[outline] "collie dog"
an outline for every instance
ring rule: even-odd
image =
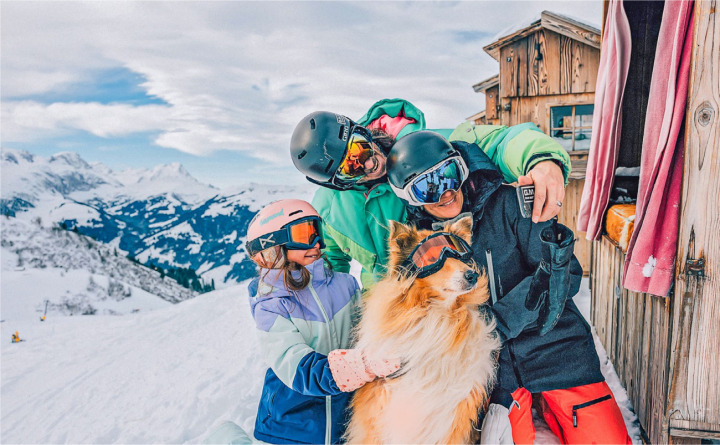
[[[424,278],[408,273],[403,264],[419,243],[435,232],[415,228],[391,221],[389,244],[390,258],[387,276],[371,288],[364,297],[362,318],[354,333],[355,347],[363,349],[367,356],[381,358],[398,357],[403,363],[398,375],[368,383],[356,392],[351,404],[352,414],[345,437],[351,443],[384,444],[457,443],[474,443],[479,434],[476,425],[479,410],[484,406],[495,375],[496,364],[494,354],[500,345],[493,332],[495,324],[480,313],[479,306],[488,301],[487,276],[479,273],[475,264],[448,257],[440,269]],[[446,225],[443,231],[458,236],[470,244],[472,219],[468,217]]]

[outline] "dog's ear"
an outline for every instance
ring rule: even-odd
[[[407,249],[410,245],[414,245],[415,240],[413,235],[415,231],[412,227],[403,224],[396,221],[391,220],[390,223],[389,246],[391,251],[395,250],[401,252]]]
[[[465,240],[469,244],[471,243],[472,233],[473,220],[471,216],[467,216],[446,225],[445,230],[451,233],[453,233]]]
[[[416,230],[412,226],[408,226],[392,220],[390,222],[390,232],[388,241],[389,253],[389,257],[388,266],[389,270],[397,270],[397,268],[405,259],[410,252],[418,242]]]

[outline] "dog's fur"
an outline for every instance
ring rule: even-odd
[[[479,313],[478,307],[488,300],[487,275],[481,274],[475,284],[468,282],[464,272],[477,269],[450,257],[438,272],[424,278],[409,276],[400,266],[420,240],[434,232],[416,229],[393,221],[389,240],[390,254],[389,268],[386,277],[370,289],[365,296],[362,319],[355,332],[355,347],[363,349],[368,356],[378,358],[399,357],[403,363],[399,377],[376,380],[357,390],[352,402],[352,416],[345,437],[351,443],[444,443],[474,443],[477,437],[476,422],[479,410],[485,402],[495,374],[494,351],[499,348],[499,342],[493,334],[494,324]],[[445,231],[453,233],[470,243],[472,219],[468,217],[446,226]]]

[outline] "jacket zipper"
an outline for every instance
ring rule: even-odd
[[[493,305],[497,302],[497,293],[495,285],[495,279],[492,256],[491,250],[487,249],[485,253],[486,255],[487,269],[492,301]],[[524,387],[517,364],[513,346],[513,340],[509,340],[507,343],[508,347],[508,351],[510,355],[514,373],[520,387]]]
[[[515,376],[518,382],[519,387],[524,387],[524,386],[517,364],[516,357],[514,353],[514,340],[510,339],[512,340],[507,341],[508,350],[511,360]]]
[[[611,395],[609,394],[604,396],[578,405],[574,405],[572,408],[572,412],[573,426],[577,428],[577,410],[585,408],[601,402],[607,400],[611,399]]]
[[[321,301],[312,284],[312,276],[310,281],[308,284],[308,288],[313,296],[325,320],[328,331],[328,335],[331,340],[334,340],[339,349],[340,345],[336,333],[331,327],[329,318]],[[326,425],[325,438],[325,444],[332,444],[332,403],[331,396],[325,396]]]
[[[485,253],[486,257],[489,283],[490,287],[492,302],[494,305],[497,301],[497,293],[495,285],[495,279],[492,256],[491,250],[487,249]],[[510,355],[514,373],[520,387],[524,387],[520,373],[518,368],[513,346],[513,340],[509,340],[507,343],[508,347],[508,351]]]
[[[487,249],[485,253],[486,254],[486,258],[488,270],[490,288],[492,301],[494,305],[497,301],[497,294],[495,284],[495,278],[491,250]]]

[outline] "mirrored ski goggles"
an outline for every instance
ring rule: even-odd
[[[251,257],[257,253],[275,246],[285,245],[288,250],[304,250],[313,248],[319,241],[321,249],[325,248],[322,235],[321,226],[321,219],[316,216],[309,216],[287,224],[278,230],[259,237],[247,243],[246,249]]]
[[[464,161],[460,155],[459,154],[442,161],[414,178],[401,189],[392,187],[398,197],[407,201],[410,205],[417,206],[436,203],[440,201],[441,197],[446,191],[451,190],[458,191],[468,175],[468,169]]]
[[[352,185],[361,179],[366,175],[365,170],[365,162],[374,155],[374,151],[370,132],[364,128],[356,125],[351,132],[344,157],[333,178],[332,182],[337,185]]]
[[[410,272],[416,274],[419,279],[430,275],[441,269],[448,257],[457,259],[466,263],[472,262],[472,250],[466,241],[459,237],[453,234],[445,232],[439,232],[431,235],[422,240],[414,249],[402,265]]]

